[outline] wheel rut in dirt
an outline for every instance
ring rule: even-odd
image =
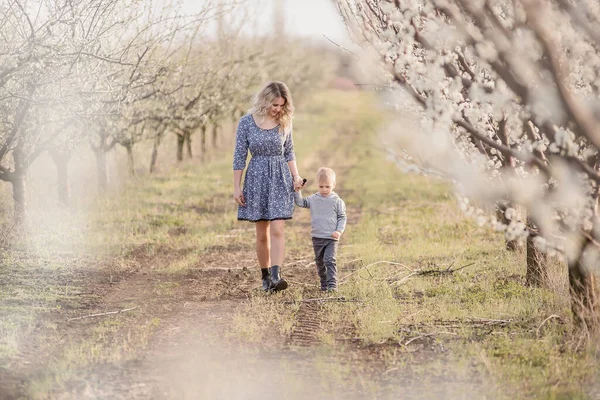
[[[319,336],[319,332],[321,329],[321,305],[316,302],[302,302],[296,314],[296,321],[286,345],[293,346],[308,347],[316,345],[320,342]]]

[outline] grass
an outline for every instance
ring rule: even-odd
[[[222,242],[217,235],[234,227],[233,204],[221,200],[230,197],[229,188],[220,180],[231,170],[230,162],[223,158],[204,167],[188,163],[152,177],[145,176],[132,179],[117,193],[98,198],[85,207],[70,209],[57,208],[50,211],[32,206],[26,234],[12,235],[12,247],[0,251],[0,368],[10,371],[19,366],[32,336],[39,344],[40,360],[47,355],[54,360],[34,376],[25,388],[28,397],[44,397],[47,392],[63,386],[66,381],[84,377],[93,365],[132,357],[144,349],[156,324],[131,318],[118,330],[101,322],[88,332],[74,329],[65,336],[71,343],[64,344],[65,337],[57,332],[56,323],[63,332],[65,320],[69,317],[88,314],[87,309],[95,304],[97,299],[84,285],[114,283],[125,273],[141,268],[166,276],[166,281],[155,285],[152,292],[158,296],[170,296],[178,287],[178,283],[169,281],[168,275],[178,275],[192,268],[206,248]],[[3,191],[4,207],[10,205],[9,196]],[[38,321],[49,321],[40,329]],[[225,216],[215,220],[215,213]]]
[[[231,197],[227,185],[224,185],[222,179],[231,169],[230,162],[222,157],[221,161],[214,162],[202,169],[203,180],[199,181],[197,167],[191,165],[172,171],[167,175],[150,179],[144,178],[129,186],[117,198],[106,199],[96,213],[94,222],[99,232],[110,232],[110,236],[99,236],[99,243],[90,243],[93,247],[104,250],[106,254],[127,254],[142,245],[166,245],[175,249],[193,249],[197,252],[201,252],[210,244],[214,244],[216,235],[232,228],[235,220],[232,214],[233,202],[223,202]],[[220,214],[224,217],[215,220],[214,214]]]
[[[78,337],[60,348],[54,356],[51,362],[37,375],[32,376],[25,386],[25,391],[29,399],[46,398],[48,393],[59,390],[64,389],[66,382],[85,376],[87,370],[93,366],[108,363],[124,362],[133,359],[141,350],[145,349],[154,330],[160,324],[160,320],[155,318],[140,324],[135,324],[117,317],[105,320],[94,325],[84,338]]]
[[[400,284],[390,284],[384,280],[397,273],[400,279],[410,273],[387,263],[376,264],[353,275],[340,289],[340,295],[361,301],[356,303],[333,303],[323,306],[321,341],[335,348],[341,344],[336,338],[353,337],[366,349],[384,345],[396,351],[395,355],[384,357],[386,368],[410,373],[421,379],[437,370],[456,379],[483,380],[481,384],[493,397],[542,398],[582,398],[597,377],[598,362],[596,357],[576,348],[577,336],[570,322],[569,300],[565,293],[566,269],[558,263],[552,267],[553,279],[559,283],[556,291],[526,288],[524,284],[525,254],[505,250],[503,237],[487,227],[481,227],[461,214],[448,184],[435,179],[401,173],[378,147],[378,132],[386,117],[374,104],[374,100],[366,94],[331,95],[317,98],[307,116],[298,117],[296,127],[314,126],[315,130],[295,139],[302,172],[324,165],[332,166],[338,173],[337,191],[346,202],[350,221],[340,247],[338,261],[340,276],[348,276],[345,265],[356,259],[364,266],[383,260],[401,263],[412,269],[440,269],[466,267],[446,276],[415,276]],[[288,247],[308,257],[310,253],[306,228],[298,227],[292,221],[287,241]],[[477,327],[470,323],[479,319],[511,320],[507,327]],[[439,321],[454,321],[458,328],[440,326]],[[428,345],[419,340],[402,345],[423,334]],[[543,321],[553,314],[561,317],[547,322],[540,328]],[[243,319],[248,309],[241,309],[239,316]],[[257,310],[253,309],[251,315],[257,317]]]
[[[338,295],[357,302],[328,302],[319,306],[315,348],[308,351],[313,368],[332,380],[323,383],[334,393],[349,382],[370,397],[459,397],[472,388],[475,397],[560,399],[590,397],[598,377],[597,349],[582,347],[572,326],[565,282],[566,272],[560,262],[552,265],[553,290],[524,287],[525,257],[521,252],[508,252],[499,234],[462,216],[449,185],[442,181],[400,172],[381,148],[379,133],[390,116],[376,106],[376,98],[367,92],[320,92],[298,109],[294,136],[300,172],[308,179],[307,193],[316,190],[314,174],[320,166],[331,166],[338,174],[337,192],[346,201],[349,223],[341,241],[338,262],[341,285]],[[134,358],[145,347],[161,320],[145,311],[92,322],[59,346],[59,330],[67,316],[82,315],[98,300],[85,292],[89,280],[108,285],[125,273],[143,272],[157,278],[148,291],[165,302],[185,288],[180,277],[202,266],[197,261],[212,248],[239,248],[246,258],[254,260],[252,225],[237,222],[231,194],[231,151],[201,166],[190,162],[151,177],[143,176],[130,180],[120,191],[95,200],[86,208],[36,216],[38,230],[8,250],[0,250],[0,367],[8,371],[19,364],[25,338],[44,332],[54,361],[27,385],[29,397],[41,397],[67,382],[83,375],[94,365]],[[312,281],[295,283],[283,294],[269,297],[255,290],[238,308],[226,337],[255,345],[281,344],[288,339],[300,317],[303,299],[323,296],[314,287],[317,272],[311,272]],[[294,219],[286,225],[287,262],[309,263],[312,258],[308,210],[297,209]],[[412,270],[441,270],[463,268],[451,274],[413,275],[401,266],[378,261],[400,263]],[[510,321],[504,325],[485,325],[488,320]],[[399,383],[405,384],[404,392],[395,396]],[[44,320],[43,330],[36,324]]]
[[[244,341],[251,343],[259,343],[273,337],[274,332],[278,336],[288,337],[291,332],[294,321],[294,313],[298,311],[298,306],[288,307],[281,303],[272,301],[267,296],[253,296],[244,307],[244,313],[236,313],[233,318],[232,330],[236,336],[243,338]]]

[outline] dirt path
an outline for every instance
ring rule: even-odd
[[[256,271],[240,267],[247,256],[246,251],[237,249],[235,245],[230,248],[217,248],[208,253],[200,262],[205,266],[179,277],[149,275],[141,271],[125,276],[105,294],[95,310],[87,310],[92,315],[95,311],[127,309],[133,304],[138,305],[129,324],[158,318],[160,322],[153,332],[146,348],[131,359],[96,365],[81,378],[68,382],[63,389],[54,391],[51,397],[65,399],[153,399],[220,398],[224,399],[317,398],[330,397],[331,389],[343,389],[323,380],[314,366],[319,325],[317,303],[304,303],[300,306],[290,335],[284,338],[274,333],[267,343],[249,343],[231,335],[234,316],[251,295],[265,297],[257,288],[259,282]],[[313,282],[312,269],[301,263],[292,264],[285,273],[289,280],[300,282]],[[60,328],[71,332],[65,334],[74,336],[82,321],[69,322]],[[166,283],[171,289],[162,296],[151,289]],[[291,302],[289,295],[283,294],[270,295],[278,302]],[[107,289],[102,286],[96,286],[96,290]],[[343,390],[348,396],[353,391]],[[38,367],[45,368],[42,362]]]
[[[396,341],[366,344],[358,336],[350,315],[341,316],[331,327],[332,314],[326,302],[308,301],[323,297],[316,287],[317,279],[309,236],[310,217],[307,210],[297,210],[293,221],[286,225],[287,244],[284,275],[292,285],[285,292],[273,295],[262,294],[254,247],[254,230],[251,224],[236,223],[233,230],[219,233],[210,246],[180,272],[159,272],[163,268],[187,257],[196,249],[151,242],[118,259],[99,262],[90,258],[80,262],[64,276],[32,270],[28,273],[38,287],[53,286],[61,288],[68,284],[79,288],[69,301],[58,303],[56,308],[37,314],[27,338],[20,347],[18,359],[0,374],[0,399],[42,398],[63,399],[372,399],[483,398],[468,381],[454,381],[445,370],[445,350],[430,337],[415,338],[412,332],[410,349]],[[359,138],[358,130],[337,124],[334,138],[343,137],[342,145],[321,146],[328,151],[308,151],[299,164],[305,176],[311,180],[318,167],[334,163],[342,182],[351,169],[351,160],[345,158]],[[216,222],[228,208],[218,204],[220,196],[207,201],[213,206],[194,205],[192,211]],[[411,372],[425,357],[435,361],[438,369],[427,383],[419,378],[433,375],[426,371]],[[362,222],[361,201],[348,206],[348,229]],[[354,260],[340,266],[341,277],[362,266]],[[186,239],[186,231],[170,227],[168,240]],[[344,255],[346,243],[342,241],[339,252]],[[386,315],[374,323],[388,323]],[[226,181],[224,176],[217,176],[216,181]],[[394,368],[385,363],[393,358]],[[173,209],[181,200],[175,199]]]
[[[292,282],[290,290],[274,295],[265,295],[259,289],[258,271],[253,266],[251,236],[243,246],[233,239],[230,245],[211,247],[198,262],[198,267],[179,275],[150,273],[148,269],[157,258],[147,258],[142,250],[132,253],[138,266],[127,272],[92,275],[91,270],[78,276],[85,284],[85,296],[80,305],[67,313],[49,314],[38,321],[19,368],[2,377],[0,395],[2,399],[32,398],[26,390],[28,381],[57,380],[49,386],[48,399],[326,399],[399,398],[426,398],[436,392],[430,388],[427,396],[422,396],[418,383],[389,371],[380,359],[381,346],[362,346],[359,341],[348,341],[351,331],[325,346],[321,341],[325,328],[321,317],[324,305],[320,302],[293,302],[323,296],[317,291],[314,266],[293,248],[284,275]],[[286,311],[293,310],[292,325],[286,335],[274,331],[261,340],[245,340],[236,330],[236,320],[249,302],[258,300]],[[115,326],[114,330],[104,331],[106,353],[123,353],[100,362],[93,360],[75,367],[77,372],[60,378],[53,375],[54,361],[66,359],[74,343],[99,343],[94,333],[100,326]],[[128,308],[124,313],[73,320],[67,319]],[[158,257],[174,257],[164,252]],[[241,232],[233,231],[228,235],[237,236]],[[442,392],[446,393],[447,386],[440,385]],[[81,354],[91,351],[86,346]],[[251,322],[252,316],[242,316]],[[299,216],[299,223],[307,217]]]
[[[315,305],[301,306],[290,336],[273,333],[268,341],[260,343],[246,342],[231,332],[235,314],[253,297],[291,305],[294,296],[307,291],[315,279],[311,262],[291,255],[285,273],[294,289],[275,295],[265,295],[260,290],[251,237],[244,231],[235,230],[227,234],[233,237],[246,234],[248,243],[241,245],[235,240],[225,246],[213,246],[197,262],[197,267],[179,275],[151,273],[151,267],[162,259],[175,258],[171,253],[158,251],[159,257],[150,257],[145,249],[139,249],[130,255],[131,271],[121,271],[104,264],[101,273],[91,266],[70,277],[73,284],[84,288],[79,303],[71,309],[42,314],[29,338],[23,346],[18,366],[2,376],[0,383],[0,399],[30,398],[32,382],[47,382],[49,398],[82,399],[282,398],[319,398],[318,393],[310,393],[322,385],[321,379],[311,366],[315,358],[305,346],[319,344],[315,337],[320,325],[313,313]],[[93,360],[77,360],[78,355],[69,356],[73,350],[88,352],[91,346],[99,346],[99,353],[123,353],[100,362]],[[64,363],[69,359],[77,371],[69,375],[53,362]],[[114,327],[103,331],[101,341],[95,333],[99,328]],[[121,313],[85,317],[126,309]]]

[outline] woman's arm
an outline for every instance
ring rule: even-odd
[[[241,187],[241,180],[243,172],[243,170],[234,170],[234,199],[237,204],[243,206],[245,206],[245,201]]]
[[[299,174],[295,159],[290,161],[288,161],[288,166],[290,170],[292,177],[293,177],[294,189],[296,191],[303,187],[303,180],[301,176]]]
[[[290,160],[292,161],[288,161],[288,166],[293,177],[299,176],[299,175],[296,162],[295,160]]]
[[[243,170],[246,166],[246,163],[249,145],[246,134],[246,130],[243,124],[243,119],[241,119],[238,125],[236,136],[236,142],[233,159],[234,181],[234,199],[236,203],[242,206],[245,206],[245,200],[243,197],[243,193],[241,189],[241,182]]]
[[[284,144],[284,156],[288,164],[291,173],[293,178],[294,188],[295,192],[303,186],[303,181],[298,171],[297,165],[296,165],[292,131],[290,130],[286,137]]]

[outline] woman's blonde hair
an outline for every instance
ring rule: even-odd
[[[273,81],[266,84],[261,91],[256,94],[253,98],[252,107],[249,111],[252,114],[265,115],[277,97],[282,97],[284,100],[284,104],[278,120],[280,127],[279,132],[286,135],[291,131],[292,125],[292,120],[294,108],[291,93],[288,87],[283,82],[277,81]]]

